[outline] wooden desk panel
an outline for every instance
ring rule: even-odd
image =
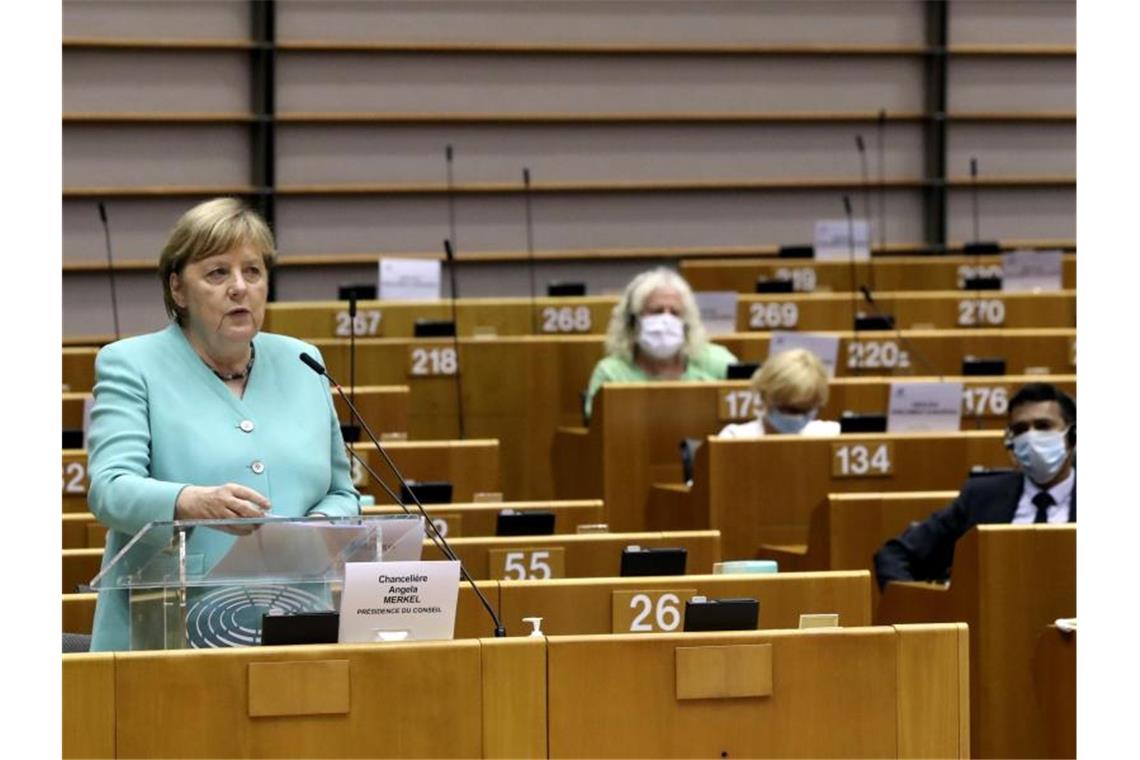
[[[459,298],[456,303],[456,317],[459,336],[483,335],[604,334],[618,296],[587,296],[558,298]],[[346,301],[321,301],[317,302],[279,302],[267,304],[264,330],[309,340],[319,338],[347,338],[351,336]],[[452,304],[446,300],[420,301],[375,301],[357,302],[357,337],[381,337],[412,338],[417,319],[452,321]]]
[[[72,633],[91,634],[97,595],[97,593],[66,593],[62,595],[62,631]]]
[[[523,617],[538,616],[543,618],[542,629],[546,635],[609,634],[613,629],[612,599],[615,591],[689,588],[709,597],[751,597],[760,600],[759,629],[797,628],[800,614],[838,612],[840,625],[847,627],[871,625],[871,576],[866,572],[754,575],[695,575],[643,578],[568,579],[545,581],[501,581],[499,590],[501,615],[509,636],[526,635],[531,625],[522,621]]]
[[[548,642],[549,757],[900,757],[921,756],[966,757],[961,695],[967,681],[962,626],[914,629],[906,627],[739,633],[584,636],[551,637]],[[678,701],[675,664],[679,648],[755,647],[771,646],[771,696]],[[924,712],[913,711],[906,700],[924,693]],[[745,651],[721,650],[727,668]],[[924,649],[924,667],[917,667],[915,648]]]
[[[758,279],[792,279],[797,292],[851,291],[850,262],[782,259],[762,259],[696,259],[682,260],[679,267],[681,273],[695,290],[729,290],[741,293],[753,293]],[[931,290],[952,290],[961,288],[966,277],[1001,275],[1001,257],[997,255],[973,256],[907,256],[876,258],[869,262],[856,262],[856,283],[866,283],[875,291]],[[1076,254],[1063,254],[1062,287],[1069,289],[1076,288]]]
[[[1033,671],[1036,700],[1040,706],[1045,726],[1046,752],[1042,757],[1057,758],[1075,758],[1077,754],[1076,730],[1077,670],[1077,632],[1063,632],[1054,625],[1048,625],[1039,636],[1034,652]]]
[[[893,316],[898,329],[942,329],[995,327],[1022,328],[1074,327],[1076,323],[1076,293],[1072,290],[1037,293],[1004,293],[997,291],[927,291],[876,292],[873,309],[858,293],[826,293],[742,295],[738,299],[736,325],[739,331],[782,329],[801,331],[849,330],[853,326],[855,315],[868,316],[877,312]]]
[[[635,545],[643,547],[681,547],[687,550],[687,572],[694,574],[711,573],[713,563],[720,561],[720,536],[718,531],[705,531],[596,534],[478,538],[460,538],[449,542],[472,578],[483,579],[491,577],[489,551],[496,549],[548,549],[561,547],[565,553],[565,573],[567,578],[615,577],[620,574],[621,552],[626,546]],[[426,539],[422,556],[424,560],[442,559],[442,553]]]
[[[496,502],[471,504],[425,505],[427,509],[446,538],[470,537],[490,537],[496,535],[498,513],[506,508],[520,512],[543,511],[553,512],[555,518],[555,534],[575,534],[579,525],[604,523],[604,506],[601,500]],[[364,507],[363,514],[397,514],[403,512],[397,505]]]
[[[970,641],[972,756],[982,758],[1047,756],[1047,720],[1034,694],[1033,658],[1041,631],[1059,617],[1073,617],[1076,609],[1076,525],[980,525],[957,542],[950,586],[914,583],[888,584],[876,612],[877,620],[887,623],[960,621],[969,624]]]
[[[116,670],[115,656],[110,653],[63,655],[61,700],[62,724],[62,758],[117,757],[116,732]]]
[[[499,445],[497,440],[470,439],[459,441],[393,441],[382,444],[406,481],[449,481],[453,488],[453,499],[457,502],[471,502],[477,493],[502,493]],[[369,466],[399,495],[399,483],[391,473],[382,456],[371,443],[361,444],[353,444],[356,451],[365,455]],[[378,505],[395,504],[389,495],[373,482],[370,475],[356,463],[354,470],[354,481],[358,489],[374,495]]]
[[[972,466],[1009,467],[1009,455],[1003,445],[1000,430],[935,434],[873,434],[818,438],[774,436],[751,440],[708,438],[697,452],[693,486],[667,503],[652,492],[646,517],[655,530],[671,524],[691,529],[707,527],[722,531],[722,548],[726,559],[754,558],[761,544],[806,544],[810,512],[831,493],[899,491],[958,488]],[[869,452],[884,444],[893,444],[892,474],[863,477],[837,477],[833,475],[833,446],[866,446]],[[616,509],[611,509],[611,525],[618,530],[623,523]]]
[[[79,585],[86,586],[98,573],[102,562],[103,548],[91,548],[87,549],[62,549],[62,593],[67,594],[77,593]]]

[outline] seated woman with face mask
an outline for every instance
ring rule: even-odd
[[[839,435],[840,429],[839,422],[817,420],[818,411],[826,404],[828,396],[828,377],[826,369],[815,355],[805,349],[791,349],[770,357],[752,377],[751,384],[760,399],[759,415],[756,420],[740,424],[730,424],[720,431],[719,437],[749,438],[772,434],[797,434],[813,436]]]
[[[603,383],[668,380],[699,381],[721,380],[725,378],[728,365],[738,361],[730,351],[708,341],[691,288],[683,278],[671,270],[659,268],[637,275],[627,286],[612,313],[606,339],[607,356],[598,362],[590,379],[585,400],[585,416],[590,417],[594,395]]]

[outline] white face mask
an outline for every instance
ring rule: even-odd
[[[679,352],[684,343],[684,324],[681,319],[669,313],[663,313],[643,316],[639,318],[637,344],[640,349],[652,358],[660,360],[671,358]]]

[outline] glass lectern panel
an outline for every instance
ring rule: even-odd
[[[140,531],[91,582],[93,590],[129,595],[131,649],[166,649],[258,645],[263,615],[337,611],[346,562],[419,560],[424,534],[423,521],[417,516],[332,517],[153,522]]]

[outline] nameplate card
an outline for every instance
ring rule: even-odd
[[[925,432],[950,432],[959,430],[962,412],[963,386],[962,382],[893,382],[890,387],[887,432],[892,433]]]
[[[382,258],[379,263],[379,282],[378,297],[382,300],[438,300],[441,296],[441,264],[440,260],[418,259]]]
[[[339,642],[373,642],[391,640],[448,640],[453,638],[458,595],[459,563],[454,561],[417,561],[413,562],[377,562],[347,563],[340,609]]]
[[[869,221],[865,219],[855,219],[851,222],[844,218],[842,219],[826,219],[816,220],[814,226],[814,250],[816,260],[846,261],[853,258],[857,261],[870,261],[870,237],[871,229]]]
[[[797,332],[774,331],[771,335],[768,356],[770,358],[783,351],[798,348],[804,348],[817,356],[827,370],[829,377],[835,376],[839,344],[839,336]]]
[[[708,334],[712,336],[736,333],[738,293],[731,291],[704,291],[694,293],[702,321]]]
[[[1041,251],[1027,250],[1017,250],[1002,254],[1002,290],[1009,292],[1027,292],[1057,290],[1062,289],[1062,266],[1063,256],[1060,250]]]

